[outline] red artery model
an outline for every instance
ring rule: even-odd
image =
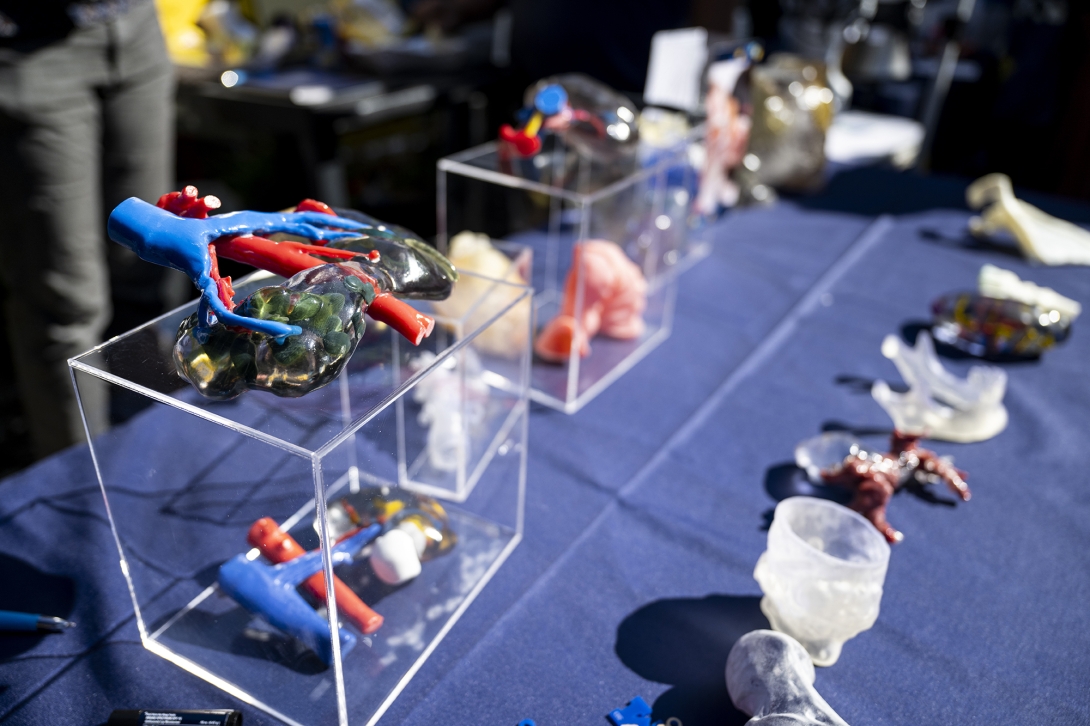
[[[274,564],[285,562],[305,554],[305,550],[286,532],[281,529],[273,519],[267,517],[257,520],[252,526],[246,539],[249,543],[260,550],[263,555]],[[384,618],[364,603],[342,580],[334,577],[334,590],[338,611],[353,621],[363,634],[373,634],[383,625]],[[322,601],[326,601],[327,591],[324,573],[319,571],[304,581],[304,585],[311,594]]]

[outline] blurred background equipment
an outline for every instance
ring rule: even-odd
[[[693,164],[705,171],[698,204],[704,212],[815,190],[843,170],[873,165],[973,178],[1004,172],[1016,187],[1090,199],[1090,8],[1064,0],[716,0],[578,3],[571,0],[140,0],[129,3],[0,0],[0,73],[98,28],[101,33],[123,9],[148,14],[153,4],[178,78],[176,115],[166,86],[152,112],[177,121],[173,145],[166,130],[160,150],[166,180],[144,197],[192,183],[224,200],[223,210],[284,208],[307,196],[362,209],[431,238],[435,230],[435,164],[438,159],[495,138],[501,124],[517,124],[526,89],[542,78],[578,72],[617,91],[640,113],[639,135],[680,111],[678,128],[706,123],[707,143],[693,148]],[[126,261],[111,258],[114,312],[107,334],[127,329],[189,293],[171,276],[157,282]],[[28,462],[29,425],[14,384],[0,391],[0,447],[16,462]],[[110,161],[100,177],[103,191],[119,186],[123,171]],[[98,87],[96,104],[114,104],[113,78]],[[123,401],[114,401],[113,417],[131,416]],[[14,372],[11,357],[0,354],[0,371]],[[119,73],[137,72],[122,52]],[[170,174],[170,151],[176,152],[177,172]],[[21,219],[16,209],[4,224]],[[132,40],[120,32],[112,42]]]

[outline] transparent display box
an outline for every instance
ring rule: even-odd
[[[699,131],[671,148],[643,149],[626,159],[595,159],[565,147],[558,136],[547,137],[543,150],[532,158],[513,158],[494,141],[438,161],[438,247],[446,252],[452,238],[464,231],[487,234],[491,239],[519,243],[532,248],[534,264],[528,283],[534,288],[535,335],[562,310],[575,245],[587,240],[605,240],[616,244],[639,269],[648,284],[643,333],[633,338],[619,339],[598,335],[589,340],[590,353],[582,357],[576,345],[560,364],[534,357],[531,378],[531,397],[538,402],[569,413],[577,411],[670,335],[678,274],[709,253],[704,219],[693,211],[699,176],[690,159],[690,148],[699,138]],[[583,334],[585,262],[576,265],[571,308],[574,312],[577,337]]]
[[[464,274],[455,287],[468,285],[478,298],[461,318],[436,316],[437,328],[418,348],[368,318],[368,331],[337,381],[294,400],[252,390],[227,403],[204,399],[176,373],[171,352],[179,322],[195,310],[194,302],[70,360],[94,461],[145,648],[289,724],[370,724],[377,721],[521,539],[526,465],[531,291],[526,287]],[[329,588],[335,575],[385,620],[377,631],[368,635],[342,612],[289,583],[289,598],[301,598],[325,637],[309,645],[225,595],[220,567],[272,567],[246,540],[252,524],[270,517],[306,550],[321,553],[308,559]],[[374,543],[350,553],[352,562],[330,559],[339,534],[323,515],[343,497],[358,492],[382,494],[388,500],[415,494],[435,497],[446,513],[455,546],[422,562],[418,576],[401,585],[386,585],[369,562]],[[236,284],[237,298],[282,279],[257,272]],[[481,337],[501,327],[511,339],[507,346],[480,346]],[[512,264],[529,264],[524,251],[512,248]],[[411,301],[412,306],[434,315],[434,304]],[[332,622],[341,622],[341,637],[330,637]]]

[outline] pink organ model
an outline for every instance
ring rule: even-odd
[[[564,362],[575,346],[582,358],[590,353],[589,339],[599,334],[621,340],[637,338],[646,330],[642,315],[646,306],[647,284],[639,267],[626,256],[618,245],[605,240],[589,240],[576,245],[573,254],[573,263],[567,276],[560,314],[543,328],[535,343],[535,352],[541,359],[551,362]],[[579,285],[582,289],[581,311],[576,310]]]

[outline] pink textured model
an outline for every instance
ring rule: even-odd
[[[601,240],[589,240],[575,246],[572,266],[567,276],[561,313],[544,327],[535,343],[535,351],[540,358],[553,362],[562,362],[568,358],[574,345],[583,357],[590,353],[589,339],[598,334],[618,339],[638,338],[644,332],[645,326],[642,315],[646,305],[647,284],[638,266],[630,260],[616,244]],[[581,267],[583,298],[581,315],[576,320],[577,278]]]

